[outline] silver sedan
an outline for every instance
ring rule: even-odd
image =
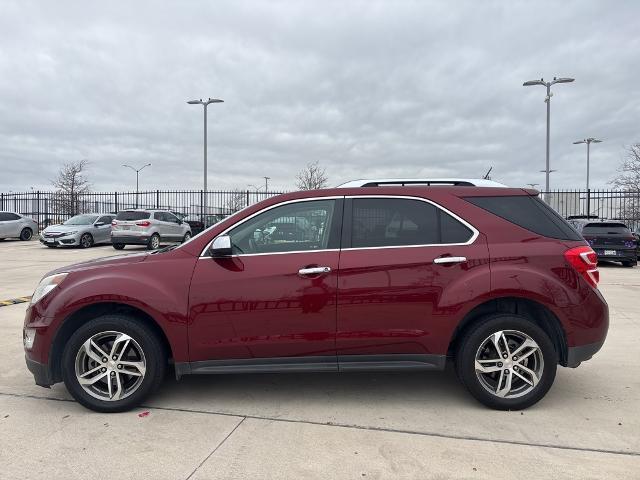
[[[40,242],[48,247],[67,246],[79,246],[83,248],[88,248],[96,244],[103,243],[110,243],[111,223],[114,219],[114,215],[108,214],[87,214],[77,215],[71,218],[59,225],[52,225],[43,230],[40,236]]]
[[[28,217],[12,212],[0,211],[0,242],[6,238],[18,238],[25,241],[31,240],[34,234],[38,234],[38,225],[36,221]]]

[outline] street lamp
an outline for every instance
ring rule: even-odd
[[[268,181],[271,177],[266,176],[262,177],[265,179],[265,193],[268,192]]]
[[[187,101],[188,104],[195,105],[203,105],[204,109],[204,187],[203,210],[203,214],[207,214],[207,108],[209,104],[214,103],[223,103],[223,100],[219,99],[214,99],[210,98],[204,102],[202,99],[197,100],[193,100]]]
[[[552,170],[550,170],[549,152],[550,148],[550,102],[552,95],[550,88],[553,85],[557,83],[569,83],[574,81],[574,78],[558,77],[554,77],[551,82],[545,82],[544,79],[527,81],[523,83],[523,86],[527,86],[540,85],[545,86],[547,90],[547,94],[545,98],[545,102],[547,105],[546,139],[546,167],[544,171],[545,173],[545,192],[549,193],[549,176]]]
[[[591,137],[585,139],[578,141],[573,142],[574,145],[581,144],[587,144],[587,174],[586,178],[587,200],[587,215],[590,215],[590,187],[589,183],[590,163],[590,143],[602,143],[602,140]]]
[[[148,166],[151,166],[151,162],[137,169],[135,167],[125,164],[121,165],[124,167],[128,167],[136,172],[136,208],[138,208],[138,201],[139,181],[139,172],[141,171]]]

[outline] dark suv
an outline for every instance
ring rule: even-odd
[[[636,239],[628,227],[623,223],[619,221],[592,219],[569,219],[569,223],[576,229],[595,251],[599,259],[617,261],[621,262],[624,267],[632,267],[637,265],[637,244]]]
[[[600,350],[608,329],[608,306],[597,288],[598,276],[595,253],[567,222],[540,200],[534,190],[464,186],[386,186],[361,188],[342,188],[292,193],[274,197],[240,211],[178,247],[92,261],[52,271],[38,285],[25,316],[24,337],[27,364],[38,385],[49,386],[62,380],[71,394],[85,407],[104,412],[124,411],[138,405],[161,383],[167,366],[172,365],[178,378],[184,375],[271,372],[337,372],[442,370],[450,357],[464,386],[482,403],[496,409],[524,409],[541,399],[553,384],[558,364],[574,368]]]

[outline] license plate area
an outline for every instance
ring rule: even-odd
[[[615,250],[605,249],[604,251],[604,255],[607,256],[613,256],[617,255],[617,251]]]

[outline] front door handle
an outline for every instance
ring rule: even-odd
[[[298,272],[298,274],[302,276],[316,275],[323,274],[331,272],[331,268],[327,266],[317,266],[319,267],[315,267],[301,268]]]
[[[439,257],[434,259],[432,263],[439,264],[446,264],[463,263],[467,261],[466,257],[460,256],[449,256],[445,257]]]

